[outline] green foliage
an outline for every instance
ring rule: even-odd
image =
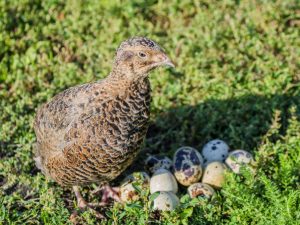
[[[255,175],[245,171],[242,176],[229,174],[224,188],[210,201],[203,199],[189,200],[183,187],[180,193],[182,206],[172,212],[159,213],[151,211],[151,203],[154,197],[150,199],[147,190],[141,190],[142,200],[124,206],[117,204],[105,210],[107,221],[98,221],[87,211],[78,218],[80,224],[146,224],[299,224],[300,218],[300,131],[299,112],[300,96],[299,79],[300,55],[299,2],[295,0],[261,1],[194,1],[188,0],[152,1],[109,1],[3,0],[0,5],[0,224],[69,224],[68,219],[76,204],[74,196],[71,192],[46,179],[34,166],[32,148],[35,139],[32,124],[36,108],[59,92],[73,85],[103,78],[109,73],[115,49],[121,41],[131,36],[142,35],[152,38],[162,45],[176,64],[176,70],[159,70],[150,75],[153,92],[152,119],[144,149],[139,159],[131,169],[138,170],[145,152],[166,154],[171,156],[177,148],[183,145],[191,145],[201,149],[204,143],[213,138],[222,138],[233,148],[243,148],[253,153],[257,162]],[[88,189],[84,189],[84,197],[92,201],[99,201],[98,197],[89,195]]]

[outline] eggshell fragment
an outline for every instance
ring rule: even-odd
[[[154,199],[153,209],[159,210],[162,211],[170,211],[175,209],[179,204],[179,200],[177,196],[172,192],[160,192],[158,196]]]
[[[224,161],[228,155],[229,149],[229,147],[224,141],[217,139],[210,141],[206,144],[204,146],[202,150],[202,154],[204,158],[205,162],[205,164],[208,164],[209,162],[216,161]]]
[[[225,161],[226,164],[234,173],[239,174],[242,166],[251,165],[253,162],[253,156],[248,152],[244,150],[235,150],[231,152],[230,152],[228,156]],[[252,168],[250,167],[249,167],[247,168]]]
[[[188,187],[188,193],[191,198],[195,198],[199,196],[200,196],[208,198],[212,197],[215,193],[214,189],[210,186],[208,184],[202,183],[195,183]]]
[[[159,191],[169,191],[175,193],[177,193],[178,189],[178,185],[175,178],[172,174],[172,173],[165,169],[161,169],[163,168],[159,169],[158,169],[151,178],[150,181],[150,193],[153,193]]]
[[[175,153],[173,159],[173,164],[174,174],[178,182],[185,186],[188,186],[199,181],[202,175],[202,171],[203,159],[200,153],[195,149],[191,147],[180,147]]]
[[[204,183],[208,184],[213,187],[217,189],[221,188],[224,182],[225,178],[226,165],[224,163],[217,161],[216,161],[208,164],[205,169],[204,172],[202,180],[202,183]]]

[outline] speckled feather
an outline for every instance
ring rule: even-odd
[[[86,185],[93,182],[104,183],[111,181],[127,168],[134,160],[142,144],[147,131],[150,113],[150,85],[147,74],[138,74],[136,78],[131,78],[126,73],[131,74],[133,65],[129,65],[130,71],[124,71],[124,67],[118,66],[123,58],[118,58],[118,53],[124,52],[123,48],[134,47],[144,48],[148,51],[163,51],[157,44],[146,38],[134,38],[122,43],[117,52],[113,70],[108,77],[100,81],[81,85],[70,88],[57,95],[49,102],[40,107],[35,118],[34,127],[37,138],[36,155],[35,159],[38,167],[46,174],[62,185]],[[128,61],[127,57],[121,63]]]

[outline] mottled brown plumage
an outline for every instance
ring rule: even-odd
[[[36,165],[46,174],[62,185],[73,186],[87,185],[94,182],[105,183],[114,179],[132,163],[140,148],[148,128],[150,101],[150,84],[147,76],[149,71],[161,65],[172,65],[165,53],[156,43],[146,38],[137,37],[127,40],[121,44],[116,53],[112,71],[105,79],[95,82],[72,87],[58,94],[49,102],[40,107],[35,118],[34,127],[37,136]]]

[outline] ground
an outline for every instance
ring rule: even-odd
[[[103,78],[109,73],[115,50],[120,42],[132,36],[140,35],[152,38],[164,47],[176,65],[176,69],[161,69],[150,74],[153,97],[151,109],[151,124],[140,159],[147,153],[163,154],[171,156],[179,146],[189,145],[201,150],[204,143],[217,137],[226,141],[232,149],[246,149],[255,156],[257,167],[255,175],[244,172],[241,176],[228,174],[226,184],[211,201],[200,199],[188,200],[185,188],[180,187],[181,207],[170,213],[151,212],[151,200],[147,196],[147,190],[142,191],[143,200],[123,206],[118,203],[104,210],[108,220],[99,221],[88,212],[82,213],[78,220],[79,224],[287,224],[300,224],[300,131],[300,16],[300,5],[298,0],[260,1],[190,1],[186,0],[160,1],[156,0],[106,1],[13,0],[0,2],[0,224],[69,224],[68,218],[76,205],[75,197],[69,189],[62,188],[52,181],[45,178],[34,166],[32,149],[35,138],[32,125],[36,109],[57,93],[71,86]],[[89,193],[95,186],[84,188],[84,196],[90,200],[97,202],[100,198]],[[136,162],[129,170],[138,170],[142,166]]]

